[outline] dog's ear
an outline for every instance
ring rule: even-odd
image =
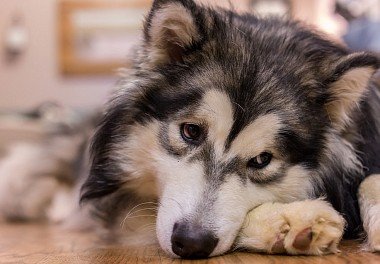
[[[150,63],[154,64],[162,64],[170,62],[182,62],[184,58],[184,55],[190,48],[195,46],[201,39],[202,23],[202,16],[200,8],[191,0],[155,0],[149,13],[144,25],[144,39],[146,46],[147,57]]]
[[[370,79],[380,66],[379,59],[373,55],[366,53],[355,53],[342,57],[334,66],[328,82],[328,94],[329,94],[327,102],[325,106],[330,119],[334,128],[341,131],[350,121],[351,114],[354,108],[359,106],[361,101],[368,91]]]

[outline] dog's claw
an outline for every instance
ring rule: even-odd
[[[284,238],[280,239],[278,239],[273,245],[271,249],[271,253],[276,254],[282,254],[286,253],[285,245],[284,242]]]

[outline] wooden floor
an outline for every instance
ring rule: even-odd
[[[128,248],[120,246],[110,245],[101,245],[93,234],[87,234],[63,231],[54,226],[14,224],[15,225],[0,225],[0,263],[93,263],[192,263],[251,263],[258,264],[262,263],[281,264],[294,264],[303,263],[307,264],[338,263],[351,263],[380,264],[380,254],[374,254],[361,252],[356,242],[345,242],[341,247],[342,253],[334,255],[330,255],[322,257],[311,257],[303,256],[299,257],[283,256],[275,256],[247,253],[234,253],[205,260],[190,261],[188,260],[170,259],[158,248],[154,247],[140,248]]]

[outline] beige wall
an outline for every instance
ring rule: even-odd
[[[244,11],[248,8],[249,0],[195,0],[196,2],[201,3],[207,5],[216,6],[218,6],[229,9],[231,6],[237,11]]]
[[[59,101],[70,106],[81,107],[88,107],[101,104],[105,100],[115,81],[115,78],[109,77],[82,77],[68,78],[60,75],[58,67],[57,48],[57,0],[0,0],[0,109],[5,108],[28,108],[46,100],[54,100]],[[4,32],[12,16],[16,12],[22,14],[29,34],[29,43],[26,52],[14,62],[8,63],[4,58]]]
[[[106,99],[115,82],[116,77],[66,77],[59,74],[57,53],[58,49],[57,38],[57,6],[58,0],[0,0],[0,110],[5,108],[10,109],[25,109],[36,105],[46,100],[53,100],[61,102],[66,105],[77,107],[89,107],[102,104]],[[10,21],[14,13],[18,13],[22,14],[29,34],[29,42],[26,52],[15,61],[8,63],[4,58],[4,32]],[[228,6],[228,0],[200,0],[198,1]],[[236,2],[244,2],[247,0],[240,0]],[[239,9],[241,3],[237,3]]]

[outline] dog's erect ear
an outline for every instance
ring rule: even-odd
[[[144,25],[144,39],[146,44],[148,60],[153,64],[161,64],[169,62],[182,62],[185,52],[201,40],[202,17],[198,6],[191,0],[155,0]]]
[[[329,91],[328,89],[329,97],[325,107],[327,111],[334,128],[341,131],[350,121],[350,116],[354,108],[359,106],[360,102],[363,98],[368,90],[368,86],[371,78],[380,65],[379,59],[372,55],[367,53],[354,53],[344,57],[337,62],[333,68],[332,74],[328,82],[329,84]]]

